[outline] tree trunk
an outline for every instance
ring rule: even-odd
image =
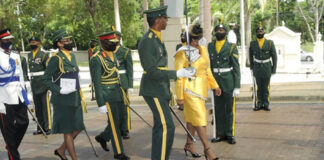
[[[244,6],[245,22],[245,32],[246,40],[245,38],[246,42],[246,48],[249,49],[251,40],[252,40],[251,31],[251,10],[249,6],[249,2],[246,0],[244,2]],[[246,57],[246,63],[248,67],[250,65],[249,58],[249,52],[247,52]]]
[[[200,22],[204,32],[203,33],[203,37],[206,38],[207,42],[207,45],[210,41],[211,43],[211,21],[210,4],[210,0],[200,0]]]
[[[160,6],[164,6],[164,0],[160,0]]]
[[[119,11],[119,7],[118,0],[114,0],[114,5],[115,19],[116,30],[120,32],[121,32],[120,16]],[[123,44],[122,39],[120,41],[121,44]]]
[[[311,30],[311,28],[309,24],[308,20],[302,10],[298,2],[297,1],[297,5],[300,13],[305,21],[309,32],[313,43],[315,42],[313,34]]]
[[[100,32],[98,28],[99,28],[99,25],[97,21],[96,14],[96,6],[97,0],[85,0],[86,6],[86,7],[88,10],[92,18],[94,26],[95,26],[95,30],[96,34],[99,34]]]
[[[144,34],[149,28],[147,21],[146,15],[145,13],[143,17],[144,25]],[[143,0],[143,10],[148,10],[148,1],[147,0]]]
[[[2,30],[3,26],[3,19],[4,18],[0,17],[0,30]],[[3,0],[0,0],[0,6],[2,10],[3,8]]]

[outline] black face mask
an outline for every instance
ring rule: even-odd
[[[97,45],[90,45],[91,48],[93,48]]]
[[[181,38],[181,42],[184,43],[186,42],[186,38]]]
[[[258,39],[260,39],[264,37],[264,34],[258,34],[256,35]]]
[[[227,33],[221,33],[217,32],[215,35],[218,41],[219,40],[223,40],[225,38],[226,34]]]
[[[109,42],[107,43],[102,43],[102,48],[107,51],[115,51],[116,47],[118,43]]]
[[[30,45],[30,48],[33,50],[37,49],[39,47],[36,45]]]
[[[12,45],[12,42],[10,41],[8,42],[1,42],[1,48],[6,49],[4,50],[9,50]]]
[[[70,44],[64,44],[63,48],[69,51],[71,51],[74,46],[73,43],[68,43]]]

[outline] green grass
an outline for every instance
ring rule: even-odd
[[[313,52],[314,44],[311,42],[307,42],[303,44],[301,44],[301,49],[308,52]]]

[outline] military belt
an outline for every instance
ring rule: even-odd
[[[234,68],[231,67],[229,68],[213,68],[213,71],[218,73],[229,72]]]
[[[168,70],[168,67],[158,67],[159,70]],[[147,74],[147,73],[144,69],[143,74]]]
[[[270,57],[269,59],[261,60],[254,58],[254,61],[258,63],[266,63],[270,62]]]
[[[126,72],[126,70],[118,70],[118,73],[121,74],[125,74]]]
[[[38,72],[31,72],[30,71],[29,76],[40,76],[44,75],[44,71],[40,71]]]

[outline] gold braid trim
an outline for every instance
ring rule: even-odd
[[[123,90],[121,86],[120,88],[122,92],[124,104],[126,107],[129,106],[130,102],[129,103],[129,99],[125,91],[124,92],[124,88]]]
[[[57,79],[54,80],[55,83],[58,79],[60,79],[61,76],[65,73],[64,69],[64,65],[63,61],[60,56],[59,56],[56,54],[52,57],[56,56],[58,58],[59,62],[59,66],[60,74]]]

